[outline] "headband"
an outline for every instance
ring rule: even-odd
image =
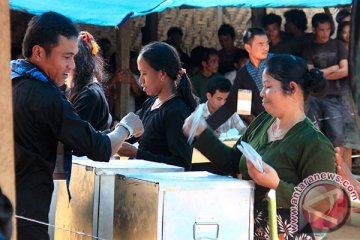
[[[80,34],[80,36],[82,39],[88,46],[92,55],[96,55],[99,51],[99,47],[94,38],[89,32],[85,31],[81,31]]]

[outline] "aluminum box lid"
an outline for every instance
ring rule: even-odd
[[[143,173],[160,172],[183,172],[184,168],[176,166],[160,163],[152,162],[144,160],[111,160],[108,162],[99,162],[91,160],[86,157],[77,157],[73,156],[73,164],[84,166],[88,170],[92,170],[97,175],[111,175],[129,173],[135,173],[139,172]]]
[[[207,189],[212,190],[218,189],[249,188],[254,188],[254,184],[252,181],[248,181],[237,179],[227,176],[222,176],[203,171],[195,172],[157,173],[139,173],[121,174],[120,177],[132,178],[137,179],[141,181],[145,181],[149,182],[158,183],[160,187],[160,190],[190,190],[199,189],[203,190]]]

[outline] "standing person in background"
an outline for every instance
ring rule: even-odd
[[[207,87],[209,80],[213,77],[218,75],[219,59],[217,51],[213,48],[204,48],[202,53],[201,64],[201,70],[194,74],[191,78],[192,85],[195,92],[200,99],[200,102],[203,103],[207,101],[206,96]]]
[[[298,56],[302,56],[302,51],[304,47],[305,46],[309,44],[313,39],[313,35],[312,33],[308,33],[306,32],[307,28],[307,18],[305,13],[304,10],[300,9],[292,9],[285,12],[284,15],[286,21],[284,25],[285,31],[286,33],[290,34],[293,38],[292,40],[293,44],[293,48],[294,54]]]
[[[204,47],[200,45],[196,47],[194,47],[191,51],[190,55],[191,61],[191,66],[189,72],[187,72],[188,76],[190,76],[190,78],[199,71],[201,70],[202,57],[205,50],[205,47]]]
[[[340,10],[337,14],[335,19],[338,24],[339,24],[345,21],[351,21],[351,15],[350,11],[345,8],[344,8]]]
[[[74,59],[75,61],[75,70],[71,72],[69,82],[70,80],[70,89],[68,98],[71,102],[76,112],[80,117],[82,119],[88,121],[97,131],[103,131],[110,128],[112,118],[110,114],[108,104],[104,92],[102,84],[106,81],[106,76],[104,68],[104,61],[99,52],[99,48],[93,36],[89,32],[81,31],[78,41],[78,52]]]
[[[265,237],[269,228],[266,194],[270,189],[276,189],[277,219],[279,230],[279,239],[300,239],[300,235],[304,239],[315,239],[309,226],[295,231],[290,223],[290,209],[292,205],[292,196],[295,187],[308,177],[316,173],[335,172],[335,156],[333,147],[329,140],[319,131],[315,128],[313,124],[306,116],[304,110],[304,103],[308,96],[324,89],[326,82],[321,72],[317,69],[308,70],[306,62],[302,59],[289,55],[280,54],[268,59],[262,80],[264,86],[261,92],[262,101],[266,112],[259,115],[248,127],[244,134],[232,148],[224,144],[213,134],[212,128],[208,127],[205,120],[201,119],[195,134],[196,140],[193,145],[224,173],[230,175],[242,173],[245,180],[253,180],[256,184],[254,206],[254,238],[269,239]],[[260,172],[235,146],[242,141],[249,143],[262,157],[264,172]],[[187,136],[193,123],[194,113],[185,120],[184,131]]]
[[[202,117],[205,119],[210,115],[217,111],[221,106],[225,104],[229,95],[232,85],[228,79],[222,76],[217,76],[210,79],[208,84],[206,96],[208,101],[200,105],[200,106],[204,105],[204,109]],[[217,137],[226,138],[229,136],[238,136],[243,134],[245,130],[245,125],[237,113],[234,113],[227,121],[214,131],[214,133]],[[237,134],[234,134],[234,130],[236,130]]]
[[[251,112],[251,116],[244,116],[244,120],[249,124],[253,118],[261,113],[264,109],[262,105],[262,101],[260,96],[260,92],[262,88],[262,76],[266,63],[270,57],[269,54],[269,45],[267,36],[265,30],[261,28],[248,28],[243,34],[244,49],[249,53],[249,60],[244,67],[239,70],[227,101],[222,107],[208,118],[207,121],[209,125],[212,129],[216,129],[237,111],[237,98],[239,89],[246,89],[252,91]]]
[[[234,58],[235,56],[240,49],[240,48],[235,47],[234,43],[235,39],[235,31],[233,27],[231,25],[227,24],[222,24],[219,29],[218,32],[218,36],[219,42],[222,48],[222,49],[218,51],[219,59],[219,68],[218,72],[221,74],[225,74],[234,70],[234,64],[233,66]]]
[[[318,13],[313,16],[312,21],[314,36],[314,41],[305,48],[303,53],[310,69],[317,68],[321,70],[328,81],[328,88],[323,98],[314,98],[310,103],[310,107],[307,115],[318,125],[320,130],[328,137],[335,147],[343,146],[344,142],[344,130],[343,107],[341,101],[341,82],[348,82],[348,53],[346,48],[342,42],[336,39],[332,39],[330,38],[332,30],[331,17],[324,13]]]
[[[344,127],[346,127],[350,130],[344,130],[345,132],[353,131],[357,129],[356,118],[356,114],[355,105],[351,90],[350,81],[341,81],[341,94],[340,101],[343,108]],[[350,34],[350,21],[344,21],[339,23],[337,31],[337,39],[343,42],[347,50],[349,50]],[[349,148],[345,148],[345,154],[351,157],[351,151],[354,151],[354,153],[359,152],[359,150],[352,150]],[[352,160],[354,166],[355,164],[356,166],[357,160],[356,158]],[[345,144],[346,146],[346,141]]]
[[[175,48],[163,42],[154,42],[147,45],[141,50],[137,61],[140,74],[140,79],[143,89],[150,98],[144,102],[143,107],[137,113],[144,124],[145,131],[139,140],[139,148],[125,142],[119,150],[119,155],[140,159],[144,159],[150,161],[164,163],[184,167],[186,171],[191,169],[191,158],[192,154],[191,147],[187,142],[187,140],[182,131],[183,122],[197,106],[197,102],[192,93],[191,88],[191,84],[185,72],[182,68],[179,56]]]
[[[242,49],[240,49],[234,58],[234,65],[235,69],[232,71],[225,74],[225,77],[230,80],[231,84],[235,84],[234,83],[236,77],[237,71],[241,69],[246,64],[249,59],[249,54],[246,50]]]
[[[343,42],[346,48],[349,50],[350,34],[350,22],[348,21],[343,21],[338,25],[337,32],[337,39]]]
[[[281,24],[282,20],[280,16],[273,13],[272,13],[265,15],[262,19],[262,23],[265,30],[269,39],[269,47],[270,45],[269,51],[270,53],[281,54],[281,53],[286,54],[293,54],[293,48],[291,39],[290,34],[284,33],[286,32],[281,31]]]
[[[126,84],[130,85],[130,89],[128,98],[129,100],[129,111],[134,112],[137,110],[136,105],[136,101],[143,102],[146,97],[141,90],[140,85],[138,79],[138,73],[136,65],[137,53],[133,51],[130,51],[129,69],[116,69],[116,54],[111,52],[111,43],[107,38],[103,38],[98,41],[98,45],[100,46],[100,53],[103,57],[105,63],[104,68],[109,79],[105,83],[105,92],[109,107],[109,110],[113,117],[113,126],[118,120],[115,115],[115,102],[117,102],[118,96],[118,88],[121,87],[120,84]],[[134,66],[135,61],[135,68]]]
[[[177,27],[171,27],[167,32],[167,39],[165,42],[174,47],[178,51],[182,65],[182,67],[189,71],[191,64],[191,62],[190,58],[182,49],[182,44],[183,32],[181,28]]]
[[[142,91],[140,81],[139,79],[140,75],[138,70],[136,60],[137,62],[138,53],[133,51],[130,51],[130,58],[129,69],[125,70],[118,71],[117,74],[117,79],[116,81],[122,84],[129,85],[130,85],[129,100],[128,106],[130,111],[134,112],[140,109],[143,103],[146,99],[147,98],[146,94]]]
[[[71,20],[60,14],[53,12],[46,12],[32,18],[27,28],[23,42],[23,52],[25,59],[11,61],[12,94],[13,98],[16,192],[16,215],[47,223],[53,189],[53,180],[52,176],[55,166],[57,145],[58,141],[72,149],[76,155],[84,155],[96,161],[109,161],[110,157],[117,152],[123,142],[131,135],[140,136],[144,130],[139,117],[132,113],[125,116],[112,132],[105,134],[96,130],[87,122],[82,120],[74,111],[72,106],[59,89],[64,83],[69,74],[75,67],[74,57],[78,52],[78,30]],[[17,236],[19,240],[48,240],[49,238],[47,226],[35,222],[17,218]]]
[[[115,114],[115,102],[117,98],[116,93],[116,87],[117,83],[118,75],[119,74],[116,68],[116,56],[115,52],[112,52],[112,45],[110,40],[106,38],[102,38],[98,40],[98,44],[100,48],[100,53],[104,60],[104,67],[105,71],[108,76],[106,83],[105,93],[109,108],[110,114],[112,115],[113,119],[113,123],[116,123],[117,120]]]

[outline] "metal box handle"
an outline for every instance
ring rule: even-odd
[[[198,217],[195,222],[194,225],[193,230],[193,234],[194,240],[217,240],[219,235],[219,225],[218,223],[213,220],[215,220],[214,218],[210,218]]]

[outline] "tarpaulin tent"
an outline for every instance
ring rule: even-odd
[[[228,6],[250,8],[255,8],[264,7],[268,8],[283,7],[306,7],[310,8],[323,7],[329,7],[352,4],[352,0],[280,0],[276,1],[270,0],[198,0],[147,0],[143,1],[105,0],[89,0],[85,1],[69,0],[48,0],[44,1],[34,0],[10,0],[10,8],[13,10],[25,11],[37,15],[47,11],[55,11],[64,14],[76,22],[104,26],[114,26],[120,24],[130,17],[134,17],[148,14],[154,12],[160,12],[166,9],[184,6],[203,8],[209,7]]]

